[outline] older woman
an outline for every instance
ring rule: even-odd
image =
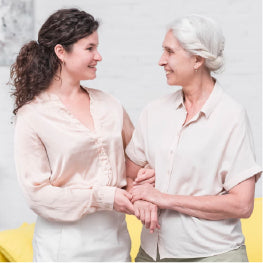
[[[136,214],[152,231],[158,219],[161,228],[151,235],[144,227],[141,238],[141,247],[136,261],[248,261],[240,222],[240,218],[246,218],[250,216],[253,209],[255,183],[261,173],[261,168],[256,164],[254,155],[250,129],[246,113],[242,106],[236,102],[226,94],[216,79],[211,76],[211,72],[219,71],[223,65],[224,38],[220,29],[214,21],[202,16],[193,15],[176,20],[170,25],[163,42],[163,53],[160,60],[159,65],[164,67],[168,84],[182,86],[182,89],[151,103],[143,110],[135,131],[126,151],[130,160],[127,165],[129,177],[134,180],[139,169],[147,164],[154,168],[156,173],[155,189],[151,184],[136,185],[131,189]],[[159,208],[158,218],[152,216],[157,207]]]

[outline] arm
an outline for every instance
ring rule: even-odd
[[[127,174],[126,172],[127,186],[126,188],[128,192],[132,187],[135,183],[136,184],[150,183],[154,185],[155,181],[155,173],[153,169],[145,169],[131,161],[129,159],[125,153],[126,166]],[[122,132],[123,144],[124,150],[130,141],[134,130],[134,127],[125,109],[123,109],[123,125]]]
[[[255,176],[252,177],[240,183],[228,191],[227,194],[214,196],[191,196],[173,195],[162,193],[148,184],[137,186],[131,191],[133,197],[132,201],[134,201],[142,199],[153,203],[162,209],[171,209],[191,216],[209,220],[220,220],[230,218],[248,218],[251,214],[253,210],[254,200],[255,180]]]
[[[121,203],[118,197],[122,196],[125,201],[129,203],[129,197],[121,192],[116,191],[116,187],[108,186],[94,186],[86,184],[65,186],[61,187],[53,185],[50,180],[52,174],[46,150],[43,143],[35,132],[31,127],[29,122],[19,115],[16,122],[14,143],[15,147],[15,162],[19,181],[31,209],[39,215],[47,219],[55,221],[74,221],[79,220],[84,214],[93,213],[98,210],[105,210],[120,209]]]
[[[140,220],[141,220],[147,229],[149,228],[151,233],[153,233],[156,228],[160,228],[160,226],[158,222],[158,218],[157,213],[158,212],[157,205],[155,205],[150,202],[142,201],[143,200],[139,200],[135,202],[134,203],[134,212],[136,217]],[[142,167],[132,162],[131,160],[127,159],[126,162],[127,185],[127,189],[129,192],[133,188],[134,182],[138,173]]]
[[[126,112],[124,111],[123,131],[124,145],[124,150],[130,141],[128,148],[130,147],[130,151],[138,157],[137,145],[140,147],[140,158],[144,160],[141,166],[132,161],[126,156],[126,169],[127,187],[127,191],[130,191],[135,183],[142,183],[155,181],[155,174],[151,173],[145,174],[143,167],[146,163],[144,151],[142,145],[142,138],[137,131],[133,133],[133,139],[138,136],[140,137],[130,142],[132,135],[133,127]],[[142,221],[146,228],[150,228],[150,232],[154,232],[154,228],[160,228],[158,221],[157,212],[157,206],[149,202],[139,200],[134,203],[134,212],[137,218]],[[134,144],[135,140],[137,147]],[[128,128],[132,126],[132,129]]]

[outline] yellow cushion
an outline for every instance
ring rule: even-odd
[[[131,253],[130,251],[131,261],[134,262],[135,262],[135,257],[136,257],[139,250],[140,244],[140,237],[142,228],[142,224],[140,220],[138,220],[135,216],[131,215],[126,215],[126,217],[127,227],[130,235],[131,241]]]
[[[243,233],[245,237],[245,242],[247,250],[248,258],[250,262],[262,262],[262,198],[255,198],[254,211],[250,218],[241,220]],[[142,227],[141,223],[135,216],[127,215],[126,218],[128,229],[131,237],[132,243],[131,252],[130,254],[133,263],[138,252],[140,245],[140,235]]]
[[[32,262],[33,258],[33,254],[32,243],[34,228],[34,224],[23,223],[19,228],[15,229],[7,230],[0,232],[0,260],[1,262],[5,261],[20,262]]]
[[[262,198],[255,198],[254,206],[254,210],[253,213],[250,218],[246,219],[241,219],[242,226],[242,230],[245,237],[245,242],[247,250],[248,258],[250,262],[262,262]]]
[[[1,253],[0,251],[0,262],[7,262],[8,261]]]

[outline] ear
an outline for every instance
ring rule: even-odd
[[[57,44],[54,48],[54,51],[55,53],[62,63],[64,62],[65,52],[65,50],[61,44]]]
[[[203,66],[205,62],[205,58],[204,58],[200,56],[195,56],[194,69],[194,70],[198,70],[201,66],[202,68],[202,64]]]

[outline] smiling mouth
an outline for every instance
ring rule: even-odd
[[[173,72],[170,70],[165,70],[165,74],[167,75]]]
[[[96,70],[96,66],[89,66],[87,67],[95,70]]]

